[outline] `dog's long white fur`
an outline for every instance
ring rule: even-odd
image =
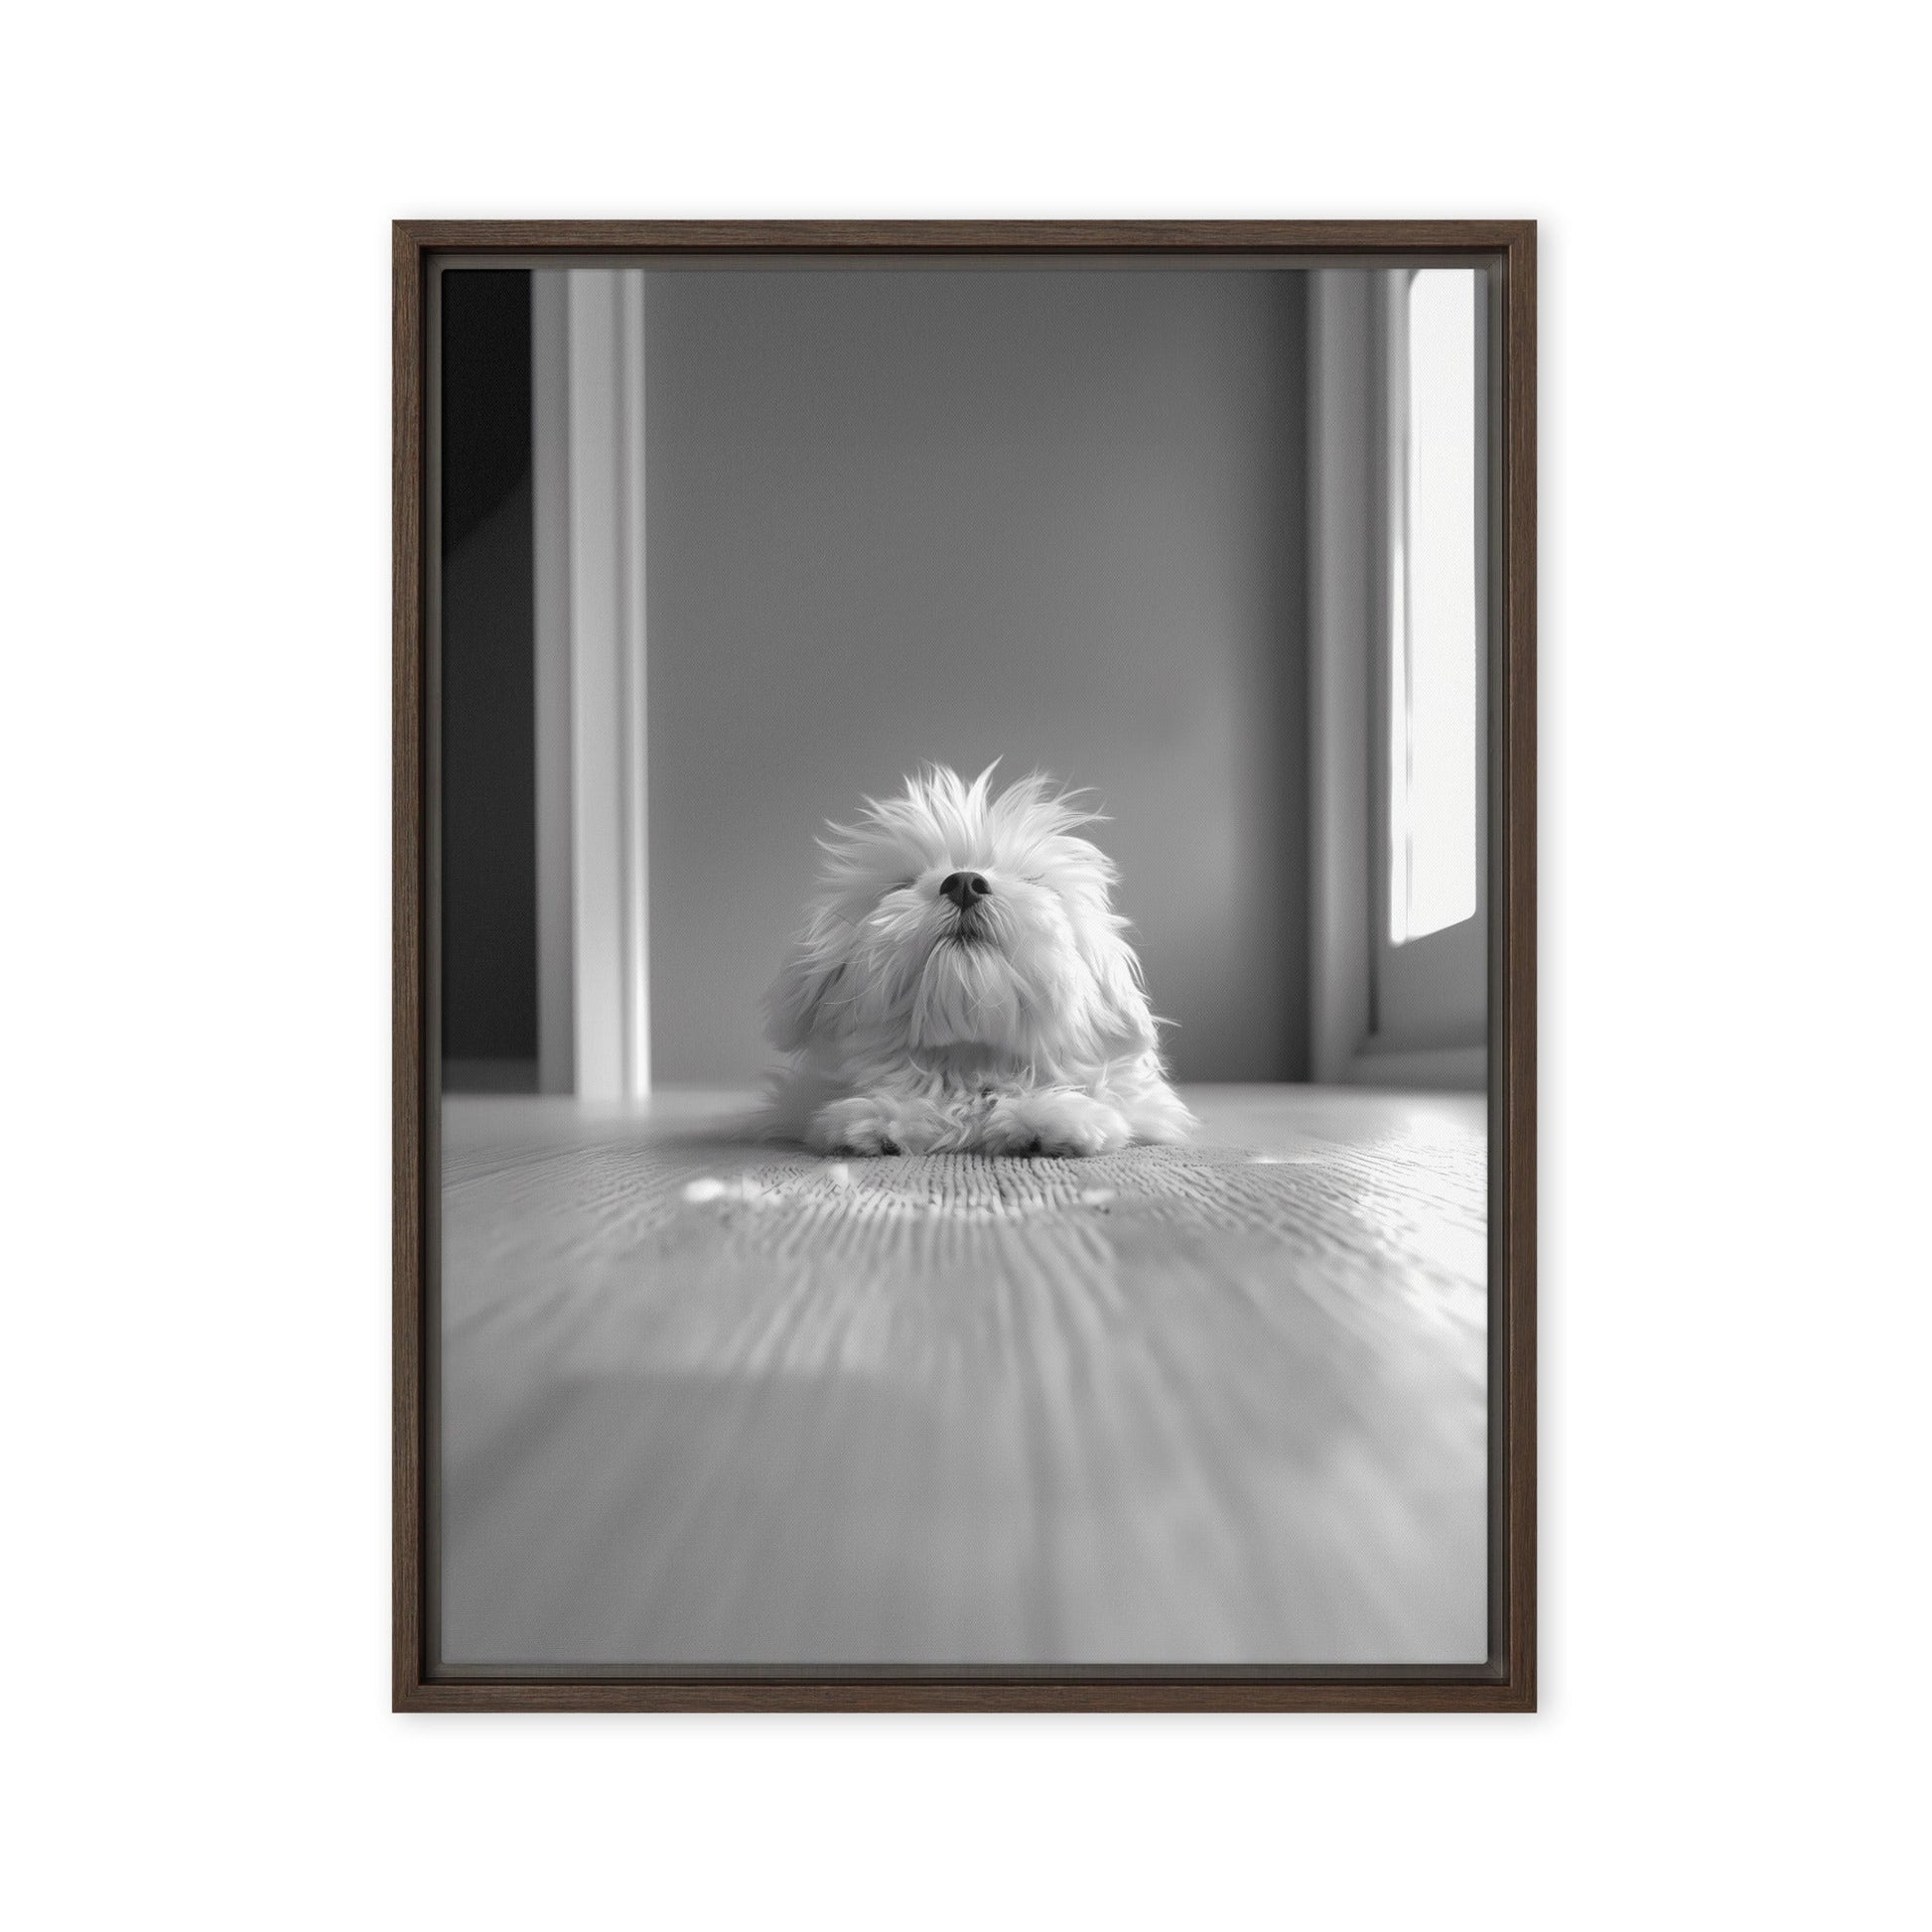
[[[930,767],[907,779],[898,796],[868,800],[856,824],[829,826],[818,893],[766,1001],[767,1037],[787,1058],[773,1085],[768,1128],[823,1153],[973,1152],[1085,1155],[1185,1138],[1195,1123],[1168,1082],[1137,961],[1110,902],[1117,869],[1081,831],[1099,818],[1038,773],[992,792],[992,766],[969,784],[948,768]],[[978,874],[988,892],[968,910],[939,890],[958,872]]]

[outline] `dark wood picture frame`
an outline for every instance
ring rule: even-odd
[[[393,226],[394,486],[393,626],[393,1707],[398,1711],[934,1710],[939,1709],[1533,1711],[1536,1705],[1536,227],[1532,221],[1001,222],[399,221]],[[1426,257],[1491,271],[1500,330],[1491,357],[1500,425],[1496,595],[1488,679],[1489,1080],[1489,1657],[1478,1667],[1124,1673],[709,1677],[468,1679],[433,1672],[426,1611],[430,1406],[428,1328],[437,1260],[433,1029],[436,934],[430,859],[436,834],[428,622],[428,284],[434,257],[451,252],[514,265],[523,256],[1079,256],[1367,265],[1379,257]]]

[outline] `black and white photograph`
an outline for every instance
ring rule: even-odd
[[[482,256],[434,255],[427,288],[434,1239],[423,1645],[432,1680],[1237,1672],[1478,1675],[1498,1664],[1490,1207],[1492,677],[1499,656],[1502,262],[1493,246],[1320,256],[960,253]]]

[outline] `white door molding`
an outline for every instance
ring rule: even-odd
[[[644,275],[642,270],[570,269],[532,272],[539,940],[539,1084],[543,1090],[605,1099],[641,1097],[649,1092],[644,543]]]
[[[1372,957],[1371,668],[1377,605],[1375,591],[1379,468],[1372,459],[1379,427],[1380,362],[1375,352],[1373,271],[1319,270],[1311,273],[1309,338],[1310,508],[1310,579],[1311,1020],[1312,1078],[1321,1083],[1347,1083],[1372,1026]]]

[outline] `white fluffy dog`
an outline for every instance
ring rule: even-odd
[[[819,894],[767,999],[767,1037],[789,1057],[773,1093],[772,1131],[827,1154],[961,1152],[1081,1156],[1183,1138],[1195,1123],[1167,1081],[1136,958],[1109,903],[1116,868],[1078,829],[1097,820],[1038,774],[990,794],[991,766],[969,785],[950,769],[927,768],[889,800],[869,799],[857,825],[829,827]]]

